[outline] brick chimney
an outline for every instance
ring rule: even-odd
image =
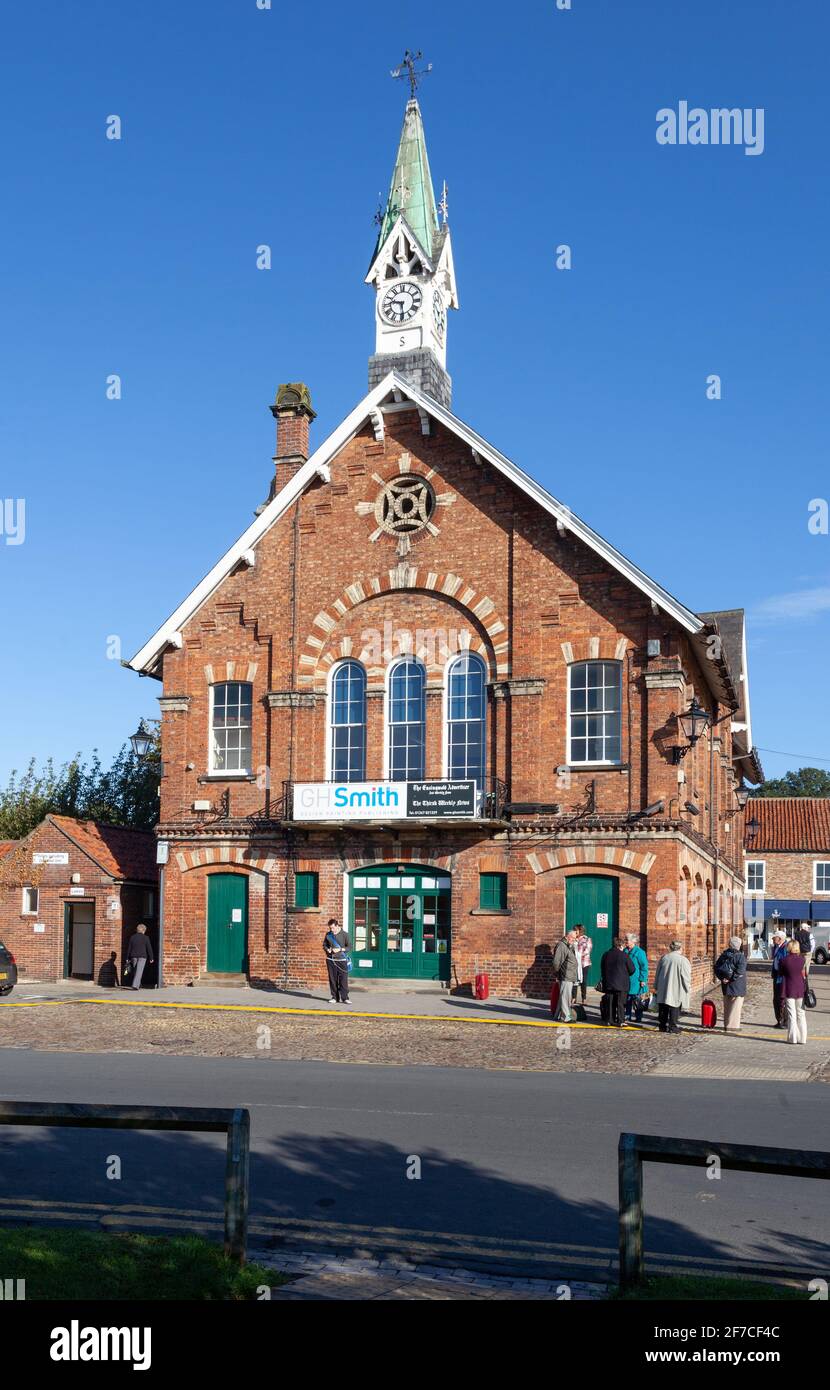
[[[308,387],[302,383],[285,383],[278,387],[275,402],[270,408],[277,424],[276,452],[274,458],[276,472],[272,496],[284,488],[309,456],[309,426],[315,416]]]

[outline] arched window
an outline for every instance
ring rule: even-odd
[[[408,657],[396,663],[389,672],[388,706],[388,754],[389,776],[390,780],[409,781],[423,780],[425,773],[425,672],[420,662]]]
[[[330,701],[331,747],[331,779],[338,781],[361,781],[365,779],[366,723],[366,674],[364,668],[356,661],[346,661],[336,668],[332,677]]]
[[[615,764],[621,762],[621,667],[619,662],[591,661],[571,665],[569,675],[570,740],[569,745],[569,764]]]
[[[484,780],[485,764],[486,694],[484,662],[476,655],[467,653],[453,660],[448,671],[447,710],[447,776],[454,779],[475,780],[481,789]]]

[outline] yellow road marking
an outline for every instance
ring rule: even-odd
[[[426,1022],[476,1024],[539,1028],[560,1028],[609,1031],[608,1026],[600,1023],[560,1022],[552,1020],[518,1019],[370,1012],[350,1009],[346,1013],[341,1009],[330,1010],[258,1004],[250,1005],[238,1005],[214,1003],[190,1003],[182,1001],[158,1001],[91,997],[43,1001],[0,1002],[0,1008],[38,1008],[43,1006],[65,1004],[88,1004],[110,1006],[212,1011],[219,1012],[251,1012],[290,1015]],[[722,1029],[706,1030],[697,1025],[688,1025],[681,1031],[693,1035],[718,1037],[723,1036]],[[740,1036],[784,1043],[787,1039],[770,1037],[767,1033],[742,1030]],[[624,1029],[610,1030],[618,1032],[646,1032],[651,1031],[641,1025],[630,1024]],[[830,1041],[830,1036],[812,1035],[809,1041]],[[776,1031],[770,1026],[769,1033]]]

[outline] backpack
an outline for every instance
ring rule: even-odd
[[[722,953],[716,963],[714,968],[717,978],[724,983],[729,983],[734,977],[736,973],[736,966],[733,957],[733,952],[729,950]]]
[[[338,941],[335,933],[327,932],[327,938],[336,948],[340,953],[335,959],[335,963],[340,964],[345,966],[347,972],[351,972],[352,968],[352,960],[350,954],[342,947]]]
[[[809,954],[811,950],[811,934],[806,928],[802,928],[795,936],[799,944],[801,955]]]

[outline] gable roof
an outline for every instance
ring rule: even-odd
[[[747,806],[748,816],[756,819],[759,828],[753,835],[746,831],[745,852],[750,859],[761,852],[780,851],[797,851],[818,852],[830,855],[830,798],[773,798],[757,797],[750,800]]]
[[[116,826],[59,815],[49,815],[46,819],[85,853],[106,873],[116,879],[139,882],[155,882],[157,875],[155,837],[152,832]]]
[[[548,513],[559,528],[577,537],[645,595],[658,608],[677,623],[699,649],[703,674],[718,700],[737,709],[739,703],[725,655],[713,660],[706,647],[714,626],[690,610],[585,523],[576,514],[453,413],[392,370],[358,404],[303,465],[189,595],[125,666],[145,675],[157,675],[160,657],[168,645],[181,646],[180,628],[191,619],[243,557],[316,479],[330,481],[330,462],[370,419],[381,421],[385,407],[396,410],[407,399],[425,416],[431,417],[468,445],[475,457],[487,461]]]

